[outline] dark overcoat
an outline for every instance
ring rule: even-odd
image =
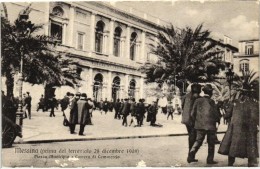
[[[109,107],[109,105],[108,101],[104,101],[103,104],[103,111],[107,112]]]
[[[199,98],[195,100],[191,114],[192,117],[195,121],[195,125],[194,127],[195,129],[215,131],[217,130],[216,125],[217,122],[219,122],[220,116],[219,117],[219,112],[215,103],[210,97],[206,96],[205,97]]]
[[[193,95],[192,97],[192,93],[189,93],[185,95],[182,100],[182,107],[183,111],[182,116],[182,120],[181,122],[186,125],[191,126],[193,126],[194,125],[194,121],[191,117],[191,113],[193,106],[194,103],[196,99]]]
[[[136,116],[136,103],[134,102],[132,103],[131,103],[130,107],[130,111],[132,116]]]
[[[136,110],[136,115],[139,117],[143,117],[145,113],[145,109],[146,111],[144,103],[137,103]]]
[[[93,107],[87,102],[87,100],[80,99],[77,103],[78,109],[78,117],[77,124],[84,125],[86,125],[90,120],[90,114],[89,110]]]
[[[70,116],[69,120],[70,124],[77,124],[78,118],[78,110],[77,99],[75,98],[73,98],[71,102],[71,104],[70,108],[71,108],[70,112]]]
[[[129,115],[130,111],[130,103],[126,102],[124,102],[122,106],[122,111],[120,112],[124,115]]]
[[[225,155],[228,155],[232,157],[246,158],[253,157],[258,157],[259,155],[258,149],[257,146],[257,125],[259,125],[259,105],[257,102],[249,101],[241,102],[237,100],[233,102],[233,110],[230,124],[229,125],[226,133],[221,143],[218,153]]]

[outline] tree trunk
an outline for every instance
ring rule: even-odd
[[[12,73],[10,72],[12,71],[7,71],[6,74],[6,81],[7,93],[7,97],[9,97],[9,98],[14,96],[13,92],[14,88],[14,77]]]

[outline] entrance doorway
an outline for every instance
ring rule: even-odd
[[[135,98],[136,85],[136,81],[133,79],[130,81],[128,93],[130,99]]]
[[[118,99],[121,99],[119,98],[120,96],[120,79],[117,75],[113,80],[112,89],[112,98],[114,102]]]
[[[93,97],[95,101],[99,102],[102,98],[103,82],[103,75],[99,73],[94,77],[93,93]]]

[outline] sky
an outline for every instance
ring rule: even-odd
[[[188,26],[194,28],[199,24],[203,23],[204,28],[210,30],[213,38],[218,39],[223,39],[223,36],[226,35],[231,38],[232,38],[234,46],[238,47],[238,40],[255,39],[259,39],[259,1],[243,1],[231,0],[227,1],[213,0],[189,0],[191,1],[183,0],[174,0],[172,1],[126,1],[122,2],[118,1],[114,1],[110,4],[120,9],[121,8],[131,7],[137,10],[157,17],[172,23],[175,26],[182,28]]]

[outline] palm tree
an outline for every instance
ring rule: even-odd
[[[30,6],[21,11],[18,17],[13,24],[8,21],[7,18],[1,17],[1,47],[2,58],[1,62],[2,70],[2,76],[6,76],[7,96],[13,96],[14,80],[14,75],[18,73],[22,66],[24,81],[34,84],[61,85],[66,83],[72,86],[76,81],[80,79],[79,77],[70,72],[63,72],[61,68],[66,67],[71,63],[71,61],[61,56],[59,53],[55,52],[55,48],[56,42],[47,36],[37,34],[40,29],[42,29],[42,25],[37,25],[28,20],[30,11],[31,11]]]
[[[155,64],[151,63],[147,63],[141,67],[141,70],[146,73],[147,77],[146,82],[156,82],[160,84],[166,82],[171,83],[177,80],[176,84],[181,90],[182,86],[182,83],[179,83],[179,80],[187,80],[192,83],[195,82],[211,82],[215,80],[215,75],[219,74],[220,68],[224,69],[224,63],[217,58],[217,54],[221,53],[223,51],[216,51],[214,47],[218,43],[210,38],[210,32],[207,30],[203,30],[203,24],[197,26],[195,30],[193,30],[189,27],[178,29],[171,25],[168,27],[163,27],[158,33],[157,37],[158,41],[155,45],[151,44],[151,48],[152,52],[159,57],[159,61]]]
[[[241,76],[236,75],[235,78],[235,79],[232,84],[233,91],[232,94],[233,98],[237,98],[240,97],[241,92],[245,91],[243,90],[252,91],[250,97],[255,99],[258,100],[259,96],[259,77],[256,72],[255,72],[252,70],[249,71],[243,71]]]

